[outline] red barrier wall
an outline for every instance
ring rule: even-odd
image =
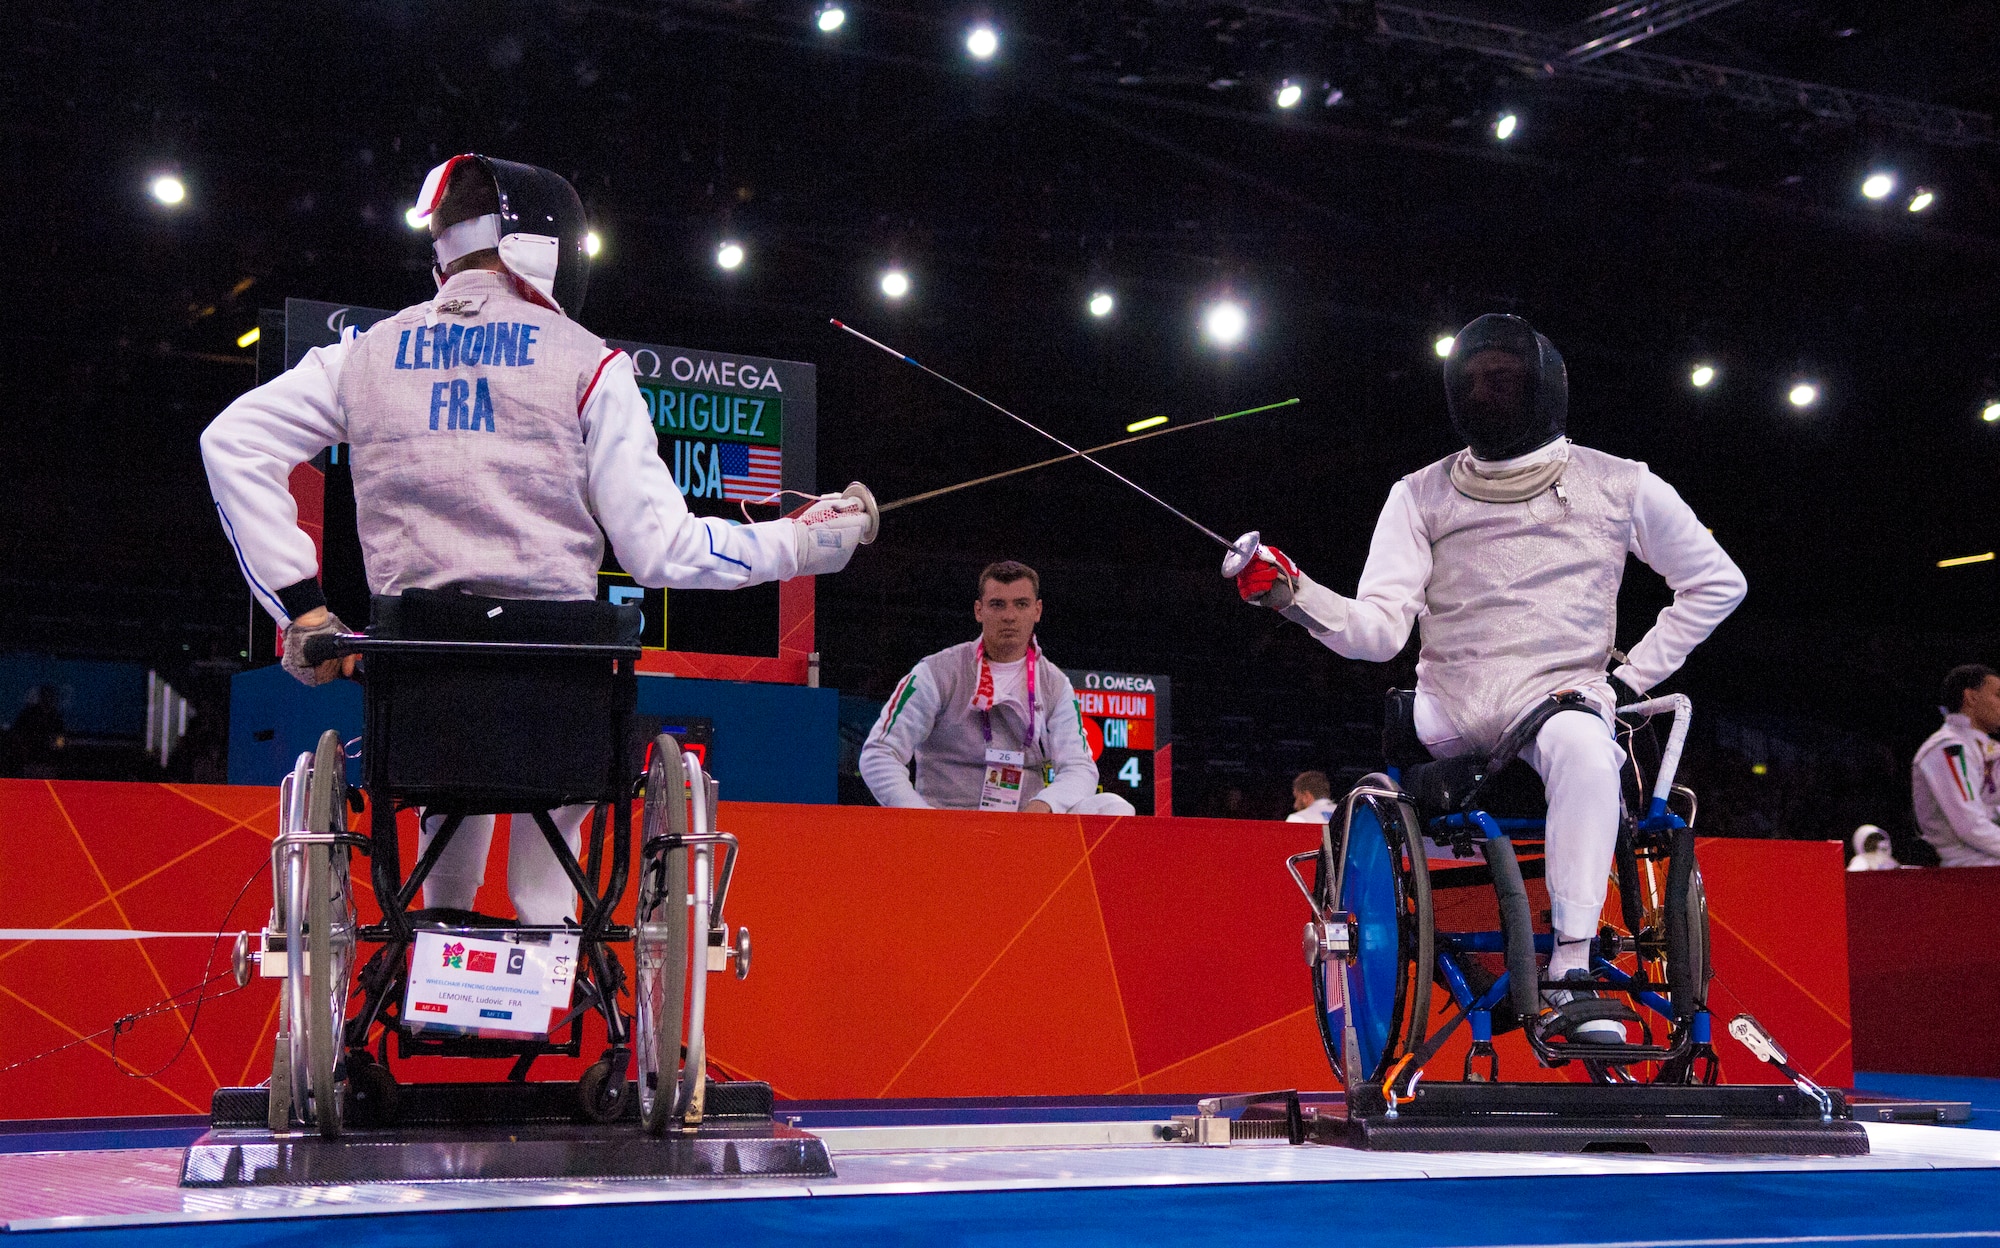
[[[1862,1070],[2000,1078],[2000,949],[1991,937],[2000,930],[2000,867],[1855,872],[1846,876],[1849,960],[1851,968],[1855,1063]]]
[[[721,824],[744,844],[728,917],[755,935],[754,974],[711,980],[711,1054],[721,1067],[795,1098],[1163,1093],[1335,1085],[1317,1039],[1298,936],[1306,914],[1281,859],[1312,844],[1313,830],[1296,825],[1220,820],[1041,816],[724,803]],[[277,800],[271,788],[0,780],[0,928],[256,929],[269,909],[269,878],[257,875],[230,921],[221,917],[267,856]],[[1841,853],[1835,844],[1703,840],[1701,850],[1714,919],[1717,1014],[1752,1008],[1818,1079],[1850,1083]],[[259,1082],[268,1075],[276,981],[259,982],[194,1011],[158,1013],[115,1039],[99,1037],[0,1076],[0,1118],[203,1112],[215,1086]],[[209,940],[0,942],[0,1067],[87,1034],[202,978]],[[405,1078],[500,1078],[500,1063],[431,1061]],[[506,914],[500,834],[481,909]],[[1539,1074],[1514,1035],[1501,1040],[1507,1078]],[[1723,1040],[1726,1078],[1755,1081],[1764,1070]],[[1459,1055],[1449,1050],[1432,1065],[1434,1077],[1456,1077]],[[542,1063],[537,1077],[574,1076],[577,1063]],[[162,1073],[141,1079],[170,1058],[187,1038],[187,1051]]]

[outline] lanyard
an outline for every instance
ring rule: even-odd
[[[979,661],[978,678],[974,699],[976,707],[982,701],[986,704],[980,708],[982,732],[986,744],[990,746],[993,740],[990,719],[990,708],[993,703],[995,691],[991,667],[985,655],[983,639],[978,643],[977,652]],[[1039,653],[1032,637],[1025,653],[1025,679],[1027,699],[1027,726],[1023,752],[1032,749],[1037,726],[1036,713],[1036,688]]]

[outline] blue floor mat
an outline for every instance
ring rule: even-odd
[[[1946,1100],[1971,1102],[1973,1111],[1972,1121],[1961,1126],[1986,1130],[2000,1130],[2000,1079],[1868,1072],[1857,1071],[1854,1076],[1856,1091],[1919,1100]]]
[[[740,1246],[770,1243],[1020,1246],[1254,1244],[1259,1248],[1482,1248],[1503,1245],[1632,1245],[1745,1248],[1761,1245],[1919,1244],[2000,1239],[2000,1176],[1995,1171],[1919,1171],[1466,1179],[722,1200],[668,1205],[570,1205],[559,1208],[216,1223],[35,1235],[70,1245],[230,1248],[254,1244],[376,1246],[499,1248],[504,1245],[675,1243]]]

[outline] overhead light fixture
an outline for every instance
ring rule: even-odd
[[[600,235],[594,231],[587,231],[584,237],[583,246],[586,256],[593,258],[597,257],[602,249],[602,240]]]
[[[910,288],[910,281],[906,273],[898,269],[884,271],[880,278],[880,288],[885,296],[893,300],[898,300],[906,296]]]
[[[236,338],[236,346],[240,349],[246,349],[258,343],[261,337],[261,328],[254,326]]]
[[[1497,139],[1504,142],[1511,138],[1518,128],[1519,120],[1517,115],[1510,112],[1502,115],[1496,120],[1493,126],[1493,133]]]
[[[2000,420],[2000,401],[1994,401],[1988,403],[1981,412],[1981,419],[1989,424]]]
[[[1936,197],[1935,192],[1928,188],[1919,187],[1908,203],[1907,210],[1912,213],[1920,213],[1930,208],[1935,202]]]
[[[1433,345],[1436,355],[1440,358],[1448,358],[1452,352],[1455,340],[1454,335],[1440,335],[1435,340]]]
[[[1225,299],[1212,304],[1206,312],[1203,321],[1204,331],[1210,340],[1223,347],[1230,347],[1240,343],[1247,333],[1248,323],[1247,312],[1240,303]]]
[[[1695,366],[1690,375],[1690,383],[1697,388],[1704,388],[1708,386],[1715,380],[1717,373],[1716,369],[1711,365],[1705,363]]]
[[[1088,310],[1092,316],[1102,318],[1109,315],[1115,307],[1115,299],[1109,291],[1098,291],[1091,296],[1087,304]]]
[[[823,33],[830,34],[842,28],[847,18],[845,8],[836,3],[825,3],[817,11],[815,21],[818,30]]]
[[[1896,184],[1896,178],[1892,173],[1885,171],[1875,171],[1864,178],[1860,188],[1863,196],[1871,200],[1881,200],[1893,192]]]
[[[424,229],[427,223],[428,217],[419,206],[413,205],[404,212],[404,219],[407,226],[413,230],[419,230]]]
[[[1936,566],[1940,568],[1947,568],[1994,561],[1996,557],[1996,552],[1991,551],[1978,554],[1940,560]]]
[[[1274,97],[1276,106],[1281,109],[1290,109],[1298,105],[1303,98],[1304,90],[1299,83],[1290,78],[1286,78],[1279,84]]]
[[[733,241],[726,241],[718,247],[715,258],[718,266],[726,271],[733,271],[743,264],[746,253],[742,245]]]
[[[982,61],[989,60],[997,53],[999,42],[997,32],[990,26],[982,24],[971,28],[966,37],[965,44],[967,51],[974,59]]]
[[[1169,417],[1158,415],[1132,422],[1125,427],[1127,433],[1137,433],[1147,429],[1156,427],[1167,423]]]
[[[169,174],[155,177],[149,185],[149,191],[159,203],[169,206],[177,206],[186,199],[186,187],[179,177]]]
[[[1787,396],[1788,400],[1794,407],[1803,409],[1815,403],[1819,395],[1816,385],[1803,381],[1795,384],[1789,391]]]

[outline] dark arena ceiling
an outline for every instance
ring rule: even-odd
[[[230,662],[241,644],[248,601],[208,500],[194,438],[255,371],[236,338],[289,295],[397,307],[429,294],[423,242],[402,220],[426,168],[465,149],[543,164],[574,181],[605,241],[583,320],[598,333],[806,360],[820,366],[820,484],[863,479],[886,500],[1042,457],[1033,435],[827,328],[837,315],[1084,445],[1155,413],[1183,420],[1296,396],[1298,407],[1118,453],[1117,467],[1219,531],[1259,528],[1324,583],[1351,592],[1388,485],[1452,448],[1433,341],[1486,310],[1526,315],[1568,356],[1577,439],[1649,463],[1686,496],[1749,575],[1750,597],[1679,679],[1715,717],[1883,772],[1935,723],[1935,683],[1953,662],[2000,661],[2000,562],[1939,569],[1939,560],[1994,550],[2000,357],[2000,4],[1680,0],[1603,10],[1592,3],[853,4],[830,35],[807,2],[467,4],[366,0],[348,5],[49,3],[18,12],[0,66],[14,295],[0,311],[0,649]],[[1060,661],[1173,675],[1189,792],[1366,762],[1377,694],[1410,669],[1351,665],[1235,599],[1206,540],[1086,466],[1071,464],[897,512],[877,546],[819,589],[827,683],[877,698],[917,656],[969,634],[970,573],[992,557],[1024,558],[1046,574],[1045,640]],[[1201,308],[1226,295],[1248,309],[1248,337],[1229,351],[1202,340]],[[1666,596],[1655,575],[1634,564],[1621,642],[1635,641]],[[989,62],[966,55],[966,31],[986,20],[1000,37]],[[188,197],[169,210],[146,193],[161,172],[182,178]],[[909,272],[911,295],[892,305],[876,284],[891,263]],[[747,250],[733,273],[713,262],[725,238]],[[1880,200],[1859,190],[1874,171],[1895,177]],[[1805,379],[1820,397],[1802,410],[1784,396]],[[1096,289],[1116,294],[1109,317],[1085,311]]]

